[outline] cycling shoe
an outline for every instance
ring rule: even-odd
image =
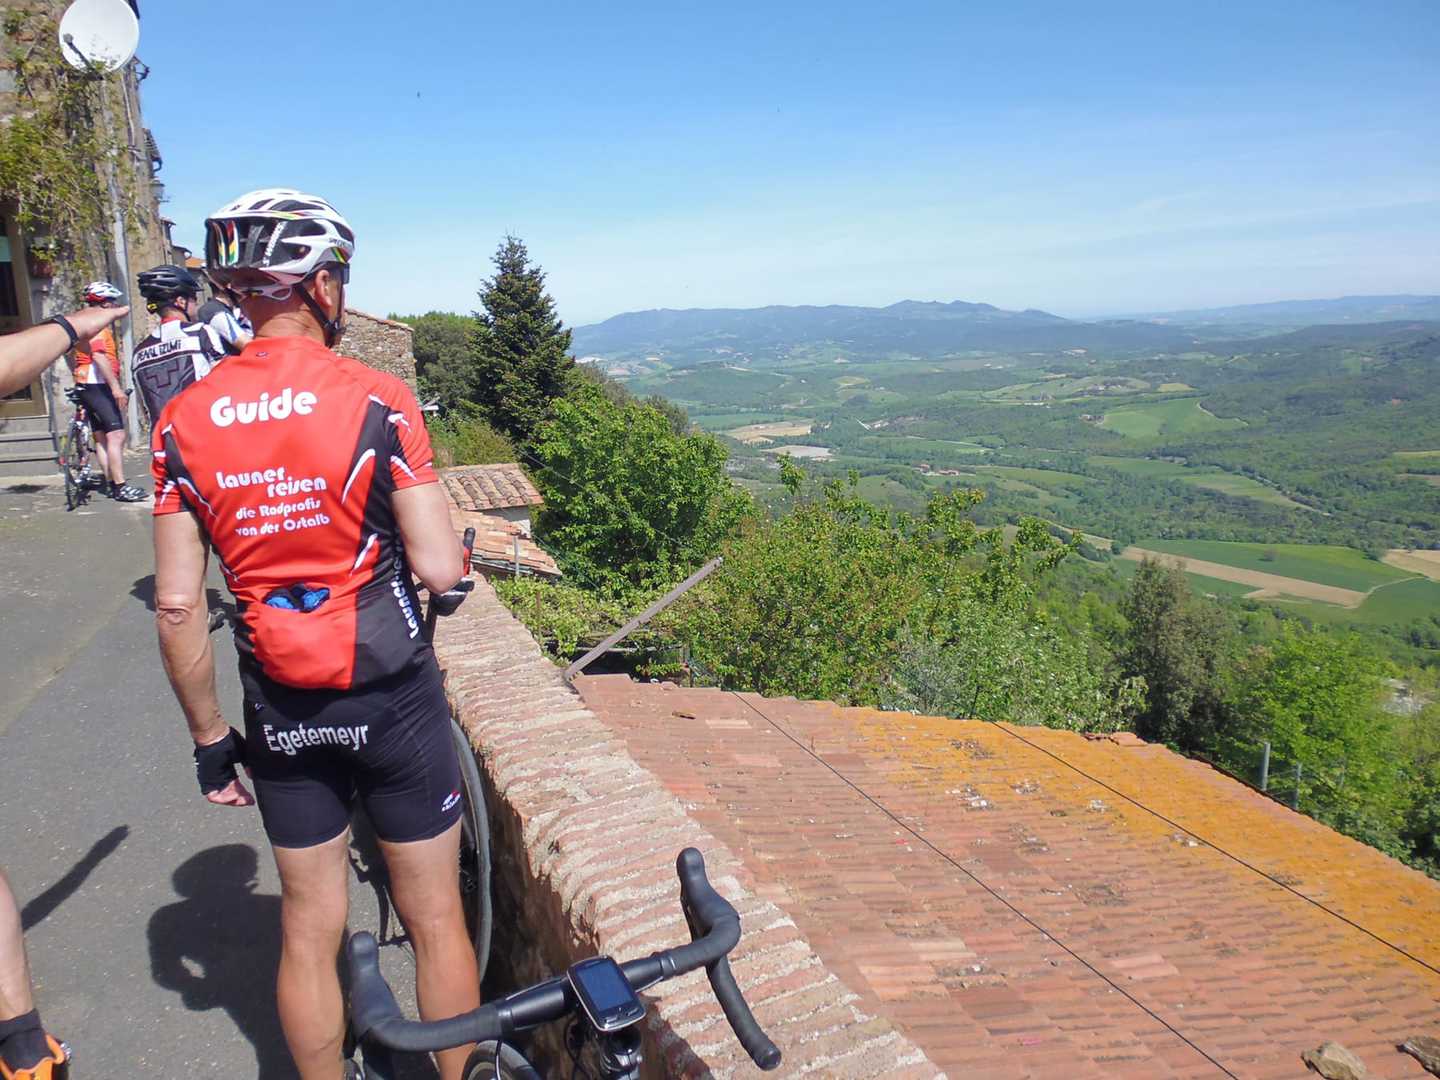
[[[112,485],[109,494],[114,501],[130,503],[143,501],[149,497],[147,492],[129,483],[118,486]]]

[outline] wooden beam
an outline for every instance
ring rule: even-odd
[[[724,562],[723,557],[717,557],[706,564],[619,629],[565,669],[563,677],[568,684],[594,660],[608,651],[630,634],[641,627],[707,577]]]

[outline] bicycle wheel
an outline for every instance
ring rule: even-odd
[[[460,855],[460,889],[467,925],[475,951],[479,979],[483,981],[488,963],[492,928],[491,881],[491,854],[487,812],[483,783],[468,736],[452,718],[452,734],[460,766],[463,804]]]
[[[499,1055],[497,1060],[497,1044],[493,1042],[479,1043],[467,1061],[463,1080],[541,1080],[540,1075],[518,1050],[507,1044],[498,1044]]]
[[[62,439],[58,460],[64,481],[67,510],[73,511],[84,500],[85,492],[81,483],[79,455],[82,451],[76,442],[75,428],[73,424],[66,432]]]

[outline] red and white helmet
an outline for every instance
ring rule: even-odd
[[[85,298],[87,303],[94,305],[110,302],[118,302],[123,301],[123,294],[119,288],[107,281],[97,280],[87,285],[85,291]]]
[[[241,292],[274,292],[269,288],[253,284],[256,274],[237,275],[239,271],[256,271],[279,287],[288,288],[327,264],[349,265],[355,249],[354,233],[347,221],[325,199],[291,189],[274,188],[251,191],[216,211],[206,221],[206,259],[208,274]],[[236,282],[237,276],[250,280]]]

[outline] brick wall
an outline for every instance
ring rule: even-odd
[[[497,915],[492,964],[512,986],[561,971],[573,961],[602,951],[626,959],[689,939],[679,907],[673,860],[682,848],[693,845],[704,853],[711,882],[734,904],[742,917],[743,937],[732,957],[734,972],[758,1018],[786,1056],[778,1075],[930,1077],[943,1074],[885,1019],[861,1008],[855,993],[829,970],[786,914],[759,894],[739,857],[691,818],[685,805],[631,757],[620,740],[584,705],[483,580],[457,615],[441,623],[436,642],[453,708],[475,746],[489,789],[496,871]],[[701,972],[648,990],[647,1077],[755,1076],[759,1073],[735,1041]],[[553,1068],[563,1059],[557,1031],[546,1030],[534,1051]]]
[[[413,390],[416,386],[415,363],[412,347],[413,331],[408,325],[352,309],[347,309],[346,329],[339,351],[363,362],[370,366],[397,376],[407,382]]]

